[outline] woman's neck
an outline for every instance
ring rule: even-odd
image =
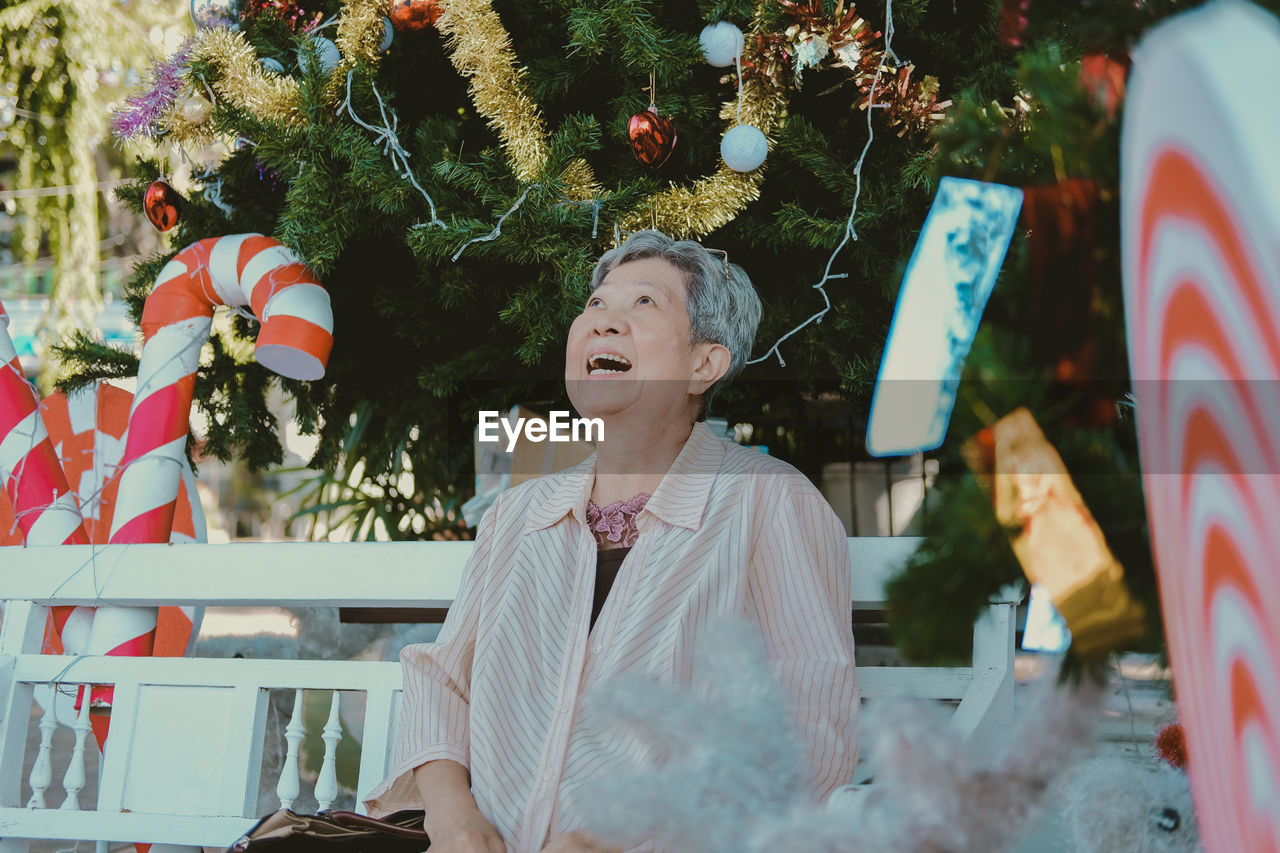
[[[611,419],[605,422],[603,439],[597,446],[596,473],[591,498],[600,507],[616,501],[629,499],[641,493],[652,495],[688,440],[693,424],[684,418],[672,418],[659,421],[647,419],[641,422],[624,419]]]

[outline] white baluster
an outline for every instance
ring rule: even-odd
[[[29,782],[33,792],[28,804],[28,808],[46,808],[45,794],[52,781],[52,768],[50,755],[52,734],[58,727],[54,710],[56,695],[56,686],[50,691],[39,726],[41,737],[38,754],[29,777]]]
[[[298,757],[299,748],[305,733],[302,717],[303,699],[303,689],[296,689],[295,700],[291,719],[284,732],[287,744],[287,751],[282,771],[276,790],[282,809],[288,809],[292,807],[300,792]]]
[[[79,794],[85,785],[85,748],[86,738],[91,729],[89,718],[89,709],[90,705],[88,694],[91,688],[87,684],[84,688],[85,694],[74,726],[75,740],[72,754],[65,773],[63,781],[66,797],[59,808],[66,810],[80,810],[78,798]]]
[[[339,692],[335,689],[332,696],[330,712],[322,733],[325,749],[322,765],[315,788],[315,793],[318,804],[318,810],[322,811],[329,808],[337,797],[338,787],[336,768],[336,748],[342,737],[339,710]]]

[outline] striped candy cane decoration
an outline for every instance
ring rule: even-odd
[[[106,383],[98,383],[69,395],[58,392],[40,401],[40,413],[71,493],[75,496],[89,541],[97,545],[107,542],[119,479],[116,473],[123,454],[132,397],[131,392]],[[206,541],[206,527],[193,473],[185,464],[169,544]],[[46,652],[76,654],[85,652],[94,611],[93,607],[75,608],[66,617],[52,620],[45,641]],[[198,609],[187,607],[161,608],[154,655],[181,656],[186,653],[194,628]],[[0,489],[0,545],[22,545],[24,540],[6,493]]]
[[[0,480],[4,481],[6,493],[12,504],[16,521],[23,533],[26,545],[85,544],[88,540],[75,499],[70,491],[39,410],[38,397],[22,371],[16,351],[7,329],[8,317],[0,301]]]
[[[87,544],[89,540],[74,494],[69,487],[42,414],[35,389],[27,382],[7,328],[8,315],[0,301],[0,478],[13,516],[6,526],[21,531],[20,541],[26,545]],[[46,635],[67,639],[66,650],[72,653],[84,652],[93,615],[93,608],[60,606],[51,608]],[[50,694],[41,701],[55,701],[58,717],[64,721],[74,720],[73,703]]]
[[[1280,166],[1273,149],[1280,134],[1280,21],[1244,3],[1216,3],[1177,18],[1148,35],[1135,56],[1122,148],[1125,303],[1145,489],[1159,574],[1162,607],[1189,752],[1189,766],[1204,847],[1210,852],[1280,851],[1280,538],[1280,186]],[[1238,55],[1258,58],[1247,76],[1234,73]],[[1230,45],[1230,51],[1204,51],[1205,44]]]
[[[278,241],[255,233],[206,239],[185,248],[165,266],[145,306],[142,321],[144,345],[123,463],[125,467],[117,497],[110,539],[112,543],[167,542],[172,522],[200,348],[209,335],[215,305],[249,306],[262,323],[254,350],[257,360],[272,371],[289,378],[309,380],[322,377],[332,345],[332,313],[327,293],[312,272]]]
[[[109,541],[113,543],[169,542],[185,457],[184,452],[200,348],[209,335],[216,305],[248,306],[261,323],[255,349],[256,360],[278,374],[295,379],[313,380],[322,377],[332,345],[332,313],[328,296],[314,274],[278,241],[256,233],[204,239],[180,251],[163,269],[145,305],[142,322],[144,342],[137,387],[132,404],[119,487],[116,494]],[[140,655],[151,654],[157,615],[153,608],[113,608],[109,619],[98,613],[90,640],[91,651]],[[110,704],[110,689],[101,687],[93,692],[96,704]]]

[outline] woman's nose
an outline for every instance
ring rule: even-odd
[[[601,336],[622,334],[626,328],[625,320],[621,317],[606,309],[601,311],[592,318],[592,333]]]

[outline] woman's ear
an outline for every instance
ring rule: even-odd
[[[723,345],[710,342],[702,342],[693,347],[693,378],[690,383],[689,394],[701,395],[728,372],[732,359],[730,351]]]

